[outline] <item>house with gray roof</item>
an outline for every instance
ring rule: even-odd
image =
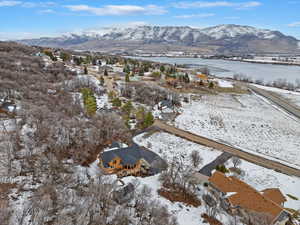
[[[124,148],[120,148],[107,151],[104,152],[99,155],[100,167],[106,174],[116,174],[121,177],[130,175],[137,176],[147,176],[156,174],[164,170],[167,166],[166,162],[155,153],[143,147],[136,145],[138,144],[134,144],[129,147]]]

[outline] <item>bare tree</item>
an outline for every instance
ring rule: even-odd
[[[3,208],[2,208],[0,204],[0,224],[3,225],[9,225],[10,220],[12,211],[11,210],[11,209],[7,207]]]
[[[190,155],[191,160],[194,167],[195,168],[197,168],[203,161],[203,160],[200,155],[198,151],[196,150],[194,150]]]
[[[206,212],[209,217],[216,218],[219,214],[221,212],[221,208],[220,203],[221,203],[219,197],[216,196],[208,193],[207,193],[203,195],[202,198],[204,202],[204,207],[205,205]]]
[[[237,157],[233,157],[232,160],[231,160],[234,166],[234,168],[236,168],[240,165],[242,164],[242,160],[241,159]]]

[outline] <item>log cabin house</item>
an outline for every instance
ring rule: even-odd
[[[120,177],[129,176],[147,176],[156,174],[160,172],[163,168],[165,163],[157,154],[135,144],[126,148],[120,148],[107,151],[104,152],[99,155],[99,167],[103,170],[105,174],[116,174]]]

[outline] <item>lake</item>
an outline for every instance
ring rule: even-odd
[[[283,78],[290,82],[294,83],[296,79],[300,79],[300,66],[291,66],[279,65],[265,64],[251,63],[235,61],[231,61],[211,59],[189,58],[180,58],[158,57],[134,57],[140,59],[147,60],[164,63],[177,64],[190,64],[197,65],[200,67],[206,67],[210,69],[211,74],[220,77],[233,77],[234,74],[242,74],[250,77],[255,80],[260,79],[266,82],[274,81]]]

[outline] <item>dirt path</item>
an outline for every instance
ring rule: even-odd
[[[154,124],[157,127],[166,132],[177,136],[193,142],[198,144],[213,148],[225,152],[229,153],[247,161],[266,168],[275,170],[275,171],[283,173],[288,175],[300,177],[300,170],[281,163],[270,159],[265,158],[261,156],[253,154],[231,146],[223,144],[213,140],[197,135],[187,131],[182,130],[170,125],[166,124],[160,120],[156,120]]]
[[[102,75],[100,73],[93,71],[89,71],[89,74],[94,76],[98,79],[100,79],[101,75],[104,78],[104,81],[107,88],[108,92],[114,91],[114,87],[113,82],[114,82],[113,78],[110,78],[112,77]]]

